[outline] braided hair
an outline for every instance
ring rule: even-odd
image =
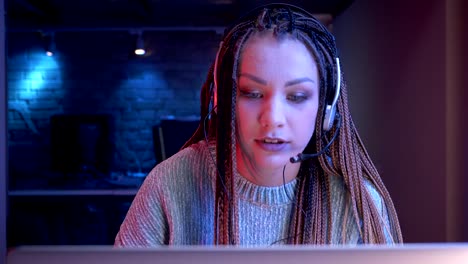
[[[253,10],[225,31],[224,37],[213,65],[209,70],[207,78],[201,90],[201,121],[197,130],[184,146],[185,147],[204,139],[207,133],[210,138],[216,141],[216,160],[219,176],[216,183],[215,218],[215,244],[239,244],[238,211],[234,180],[236,166],[236,103],[238,71],[241,53],[245,43],[252,34],[270,31],[279,39],[288,36],[298,39],[310,50],[317,64],[320,81],[319,116],[324,116],[327,99],[333,96],[336,90],[335,83],[341,83],[337,105],[340,126],[335,125],[328,131],[322,130],[324,119],[317,117],[314,134],[304,152],[309,153],[326,152],[317,158],[302,161],[298,176],[298,189],[295,208],[292,214],[287,244],[331,244],[332,232],[332,219],[330,191],[330,177],[342,177],[346,188],[348,202],[344,213],[343,226],[351,216],[359,227],[360,237],[364,243],[387,243],[385,233],[389,233],[395,243],[402,243],[402,236],[395,208],[388,192],[368,154],[359,136],[349,111],[346,84],[341,75],[336,76],[334,59],[338,56],[334,38],[324,26],[309,13],[297,7],[286,4],[270,4]],[[385,225],[381,220],[378,210],[365,186],[365,179],[374,185],[388,211],[390,230],[385,230]],[[213,111],[213,92],[216,88],[218,104],[224,106]],[[341,236],[344,244],[347,231],[343,229]],[[207,125],[206,116],[211,116]],[[329,135],[337,135],[336,140]]]

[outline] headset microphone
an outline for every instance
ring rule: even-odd
[[[290,158],[290,162],[292,163],[296,163],[309,159],[320,156],[326,152],[337,137],[338,136],[341,125],[341,117],[338,112],[337,114],[336,112],[336,118],[338,122],[335,132],[332,138],[322,150],[316,153],[312,154],[308,154],[300,153],[295,156]]]
[[[295,156],[290,158],[290,162],[292,163],[296,163],[309,159],[319,156],[324,153],[327,149],[325,148],[320,151],[320,152],[313,154],[307,154],[299,153],[299,154]]]

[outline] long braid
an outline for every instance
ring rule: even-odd
[[[363,233],[361,236],[364,243],[385,243],[385,236],[377,209],[373,203],[369,194],[364,184],[364,178],[368,179],[374,185],[381,196],[388,210],[390,229],[391,234],[395,242],[402,242],[402,237],[395,208],[388,192],[385,187],[362,142],[355,127],[349,112],[347,96],[347,86],[343,83],[341,97],[338,104],[339,111],[344,121],[340,134],[340,150],[339,161],[345,183],[348,186],[354,211],[354,218],[362,225],[361,229]],[[341,142],[344,142],[345,147],[341,149]]]
[[[218,63],[223,67],[232,67],[232,69],[224,72],[220,79],[220,87],[227,87],[231,86],[231,89],[218,89],[218,95],[219,103],[225,107],[218,110],[219,116],[219,120],[224,120],[224,122],[218,122],[217,131],[223,131],[222,136],[217,136],[217,157],[219,157],[217,166],[223,169],[224,174],[217,180],[216,197],[217,204],[223,204],[223,210],[219,210],[215,212],[215,221],[223,228],[217,229],[216,240],[216,244],[239,244],[239,237],[237,197],[235,190],[235,181],[234,176],[237,169],[236,160],[236,121],[235,108],[237,93],[236,79],[240,53],[243,45],[247,39],[250,31],[248,30],[246,34],[241,35],[237,34],[229,34],[224,40],[225,44],[222,48],[220,54],[221,59]],[[248,26],[248,24],[242,24],[237,27],[237,30]],[[228,53],[232,54],[232,57],[224,55]],[[220,191],[221,188],[226,188],[226,190]],[[221,185],[224,181],[225,185]]]
[[[217,179],[215,198],[217,207],[215,211],[215,222],[218,227],[215,234],[215,243],[223,245],[231,244],[230,232],[232,213],[231,201],[236,198],[231,196],[232,192],[232,174],[230,168],[232,164],[232,159],[230,155],[232,152],[231,143],[231,113],[232,101],[223,99],[231,95],[228,89],[218,89],[218,103],[226,107],[218,108],[218,119],[221,121],[217,123],[217,137],[216,148],[217,166],[219,169],[219,176]],[[223,82],[228,71],[224,71],[222,78],[219,78],[221,87],[225,86]],[[226,49],[221,49],[219,54],[220,58],[225,58]],[[225,62],[224,60],[218,60],[219,65],[223,66]],[[215,78],[218,78],[218,72],[214,72]],[[218,133],[221,131],[226,133]]]
[[[383,199],[387,205],[388,214],[389,216],[390,230],[386,230],[391,234],[395,241],[402,241],[402,235],[396,211],[392,200],[388,191],[385,187],[383,182],[379,175],[379,174],[375,167],[370,160],[370,158],[367,152],[363,146],[363,144],[356,130],[355,133],[362,155],[361,159],[364,165],[364,172],[368,177],[373,184],[381,195]],[[377,226],[381,223],[376,223]]]
[[[310,187],[307,183],[307,181],[310,181],[306,175],[300,171],[298,177],[298,183],[297,187],[298,189],[297,194],[296,205],[292,211],[290,227],[289,232],[289,244],[303,244],[304,235],[304,230],[303,228],[305,215],[304,206],[305,203],[303,198],[301,198],[305,196],[306,189]]]
[[[396,241],[402,241],[402,235],[395,207],[388,191],[385,187],[383,182],[379,175],[377,170],[371,161],[370,157],[367,151],[364,147],[363,143],[358,133],[355,128],[354,134],[355,133],[358,142],[359,148],[362,154],[361,160],[364,165],[364,171],[376,188],[381,195],[382,195],[383,199],[387,204],[387,210],[389,210],[389,216],[390,230],[388,230]]]
[[[303,197],[305,196],[306,190],[310,187],[307,183],[311,180],[305,176],[301,176],[299,184],[299,191],[297,195],[297,203],[294,212],[293,216],[293,220],[290,227],[290,235],[293,239],[291,244],[302,244],[304,239],[304,233],[305,233],[303,228],[304,224],[304,219],[306,214],[308,214],[304,211],[308,209],[304,207],[306,204]]]
[[[343,84],[338,107],[341,114],[342,112],[343,124],[340,132],[340,142],[344,142],[340,146],[340,157],[342,169],[342,173],[345,183],[348,183],[351,200],[354,201],[353,206],[355,219],[358,224],[360,223],[359,218],[363,221],[361,230],[362,230],[361,236],[366,243],[367,241],[368,234],[367,211],[363,209],[365,201],[362,196],[364,187],[362,184],[363,183],[361,165],[358,159],[359,155],[354,147],[355,142],[354,135],[351,130],[353,129],[351,123],[352,123],[351,116],[348,112],[347,97],[347,89]]]

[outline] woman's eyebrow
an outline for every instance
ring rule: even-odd
[[[285,86],[290,86],[298,84],[304,82],[310,82],[315,83],[315,80],[312,79],[307,77],[303,77],[305,78],[300,78],[296,79],[286,82]]]
[[[247,78],[255,82],[263,85],[267,85],[267,81],[257,76],[247,73],[240,73],[239,76]],[[290,86],[298,84],[304,82],[310,82],[315,83],[315,80],[312,79],[307,77],[302,77],[304,78],[300,78],[289,81],[285,83],[285,86]]]
[[[249,79],[255,82],[263,85],[267,85],[267,81],[260,78],[251,74],[247,73],[240,73],[239,78],[242,77],[248,78]]]

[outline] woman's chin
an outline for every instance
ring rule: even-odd
[[[270,170],[280,169],[282,170],[284,166],[291,162],[289,162],[290,157],[286,155],[277,155],[273,156],[269,155],[270,156],[264,156],[256,157],[255,161],[259,169]]]

